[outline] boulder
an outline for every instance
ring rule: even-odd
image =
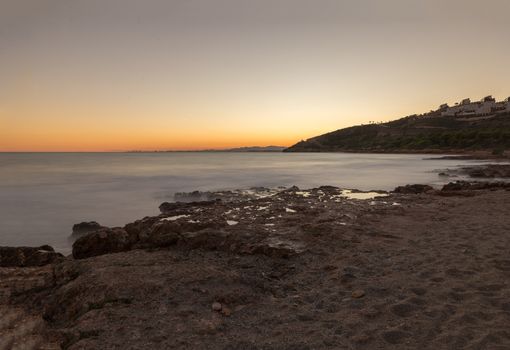
[[[121,228],[106,228],[88,234],[80,238],[74,242],[72,251],[74,259],[81,259],[105,254],[125,251],[129,250],[136,240],[136,238],[131,235],[125,230]]]
[[[418,184],[413,184],[411,185],[399,186],[393,191],[394,193],[407,194],[417,194],[430,192],[434,191],[434,188],[428,185]]]
[[[72,232],[72,237],[78,237],[98,230],[107,228],[94,221],[89,221],[91,222],[83,222],[73,225]]]
[[[63,258],[63,255],[54,251],[52,247],[47,245],[39,247],[0,247],[0,267],[25,267],[42,266],[53,263]]]

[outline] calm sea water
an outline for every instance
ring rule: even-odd
[[[329,185],[366,190],[377,189],[388,190],[400,185],[410,183],[425,183],[438,185],[443,182],[434,170],[465,164],[466,162],[455,160],[423,160],[427,155],[400,155],[321,153],[298,154],[278,153],[196,153],[0,153],[0,246],[34,245],[49,244],[67,254],[70,250],[69,237],[73,223],[93,220],[107,226],[122,225],[144,216],[157,214],[159,204],[164,201],[171,201],[175,192],[202,190],[236,189],[257,186],[271,187],[296,185],[302,188]]]

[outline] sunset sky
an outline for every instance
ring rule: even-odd
[[[505,0],[123,0],[0,0],[0,151],[100,151],[222,148],[255,145],[290,145],[302,139],[355,124],[388,120],[415,113],[426,112],[444,102],[453,103],[465,97],[477,99],[492,93],[498,100],[510,96],[510,1]]]

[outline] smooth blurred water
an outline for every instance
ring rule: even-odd
[[[60,251],[69,252],[70,244],[68,240],[73,223],[93,220],[107,226],[123,225],[144,216],[157,214],[160,202],[173,200],[173,193],[183,191],[233,189],[261,186],[271,187],[296,185],[303,188],[327,185],[366,190],[377,189],[388,190],[403,184],[413,183],[442,184],[441,178],[433,171],[468,163],[456,160],[422,160],[430,156],[424,155],[354,154],[336,153],[262,153],[185,152],[181,153],[0,153],[0,246],[51,244]]]

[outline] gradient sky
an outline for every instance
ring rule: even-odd
[[[426,112],[444,102],[453,103],[465,97],[479,98],[492,93],[498,100],[510,96],[510,0],[202,0],[0,0],[0,151],[87,151],[220,148],[248,145],[290,145],[302,139],[355,124],[389,120],[410,114]]]

